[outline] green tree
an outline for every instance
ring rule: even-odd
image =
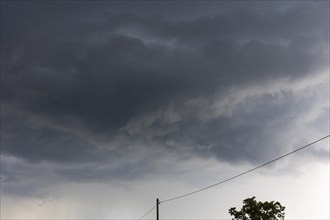
[[[285,215],[284,211],[286,207],[282,206],[279,202],[270,201],[272,202],[257,202],[253,196],[252,198],[248,198],[244,200],[243,201],[243,206],[240,211],[237,211],[235,207],[229,209],[229,214],[233,216],[232,220],[283,220]]]

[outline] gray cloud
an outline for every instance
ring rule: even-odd
[[[42,163],[67,164],[68,168],[55,171],[61,177],[70,176],[74,179],[102,179],[105,175],[117,178],[138,176],[150,171],[154,162],[141,162],[151,158],[171,156],[174,152],[180,157],[213,157],[229,163],[245,162],[258,163],[284,152],[290,145],[308,142],[308,137],[302,138],[306,131],[313,137],[328,133],[329,94],[326,73],[329,63],[328,11],[325,2],[311,3],[279,3],[271,6],[237,3],[212,3],[203,7],[195,6],[183,13],[172,5],[158,6],[153,3],[145,3],[148,9],[137,8],[134,3],[84,4],[40,3],[28,3],[28,10],[23,9],[24,3],[7,3],[5,7],[2,47],[4,55],[2,59],[1,102],[5,108],[1,113],[2,125],[1,155],[21,158],[32,164]],[[178,8],[184,9],[187,4],[177,3]],[[96,168],[102,165],[111,166],[100,170]],[[5,170],[7,177],[13,173]],[[299,137],[291,137],[300,133]]]

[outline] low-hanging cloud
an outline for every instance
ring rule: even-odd
[[[211,157],[232,164],[239,162],[259,163],[288,150],[291,144],[303,144],[310,140],[306,132],[312,137],[328,133],[329,90],[328,71],[329,49],[328,22],[328,14],[322,2],[318,4],[299,3],[299,10],[290,3],[276,9],[257,7],[231,7],[208,16],[209,7],[199,14],[168,18],[164,12],[158,16],[143,10],[124,9],[121,5],[117,5],[119,13],[114,14],[103,8],[94,7],[89,14],[83,6],[71,15],[71,10],[63,11],[65,19],[56,19],[43,15],[50,20],[40,21],[33,16],[24,21],[26,15],[16,18],[22,22],[15,29],[13,21],[7,21],[8,34],[4,46],[1,101],[4,108],[1,114],[2,120],[1,154],[5,157],[18,157],[32,164],[39,163],[67,164],[67,168],[59,168],[52,171],[58,175],[79,180],[109,176],[116,178],[133,178],[152,170],[152,158],[171,156],[174,151],[178,158]],[[15,11],[16,5],[7,2],[9,12]],[[3,169],[7,181],[13,170]],[[94,14],[99,11],[105,16],[101,19]],[[38,9],[31,3],[32,11]],[[23,28],[24,24],[29,24],[28,28]],[[109,167],[100,169],[103,165]]]

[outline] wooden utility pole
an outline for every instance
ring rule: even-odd
[[[157,197],[156,202],[156,207],[157,207],[156,211],[157,215],[156,213],[157,219],[158,220],[159,220],[159,200]]]

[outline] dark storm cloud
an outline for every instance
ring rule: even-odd
[[[327,9],[318,7],[320,5],[308,4],[301,4],[295,7],[280,10],[275,7],[270,6],[248,7],[241,7],[238,5],[226,8],[228,9],[223,11],[223,5],[218,7],[218,12],[208,13],[210,9],[195,14],[195,16],[183,17],[176,19],[169,19],[172,17],[161,15],[155,16],[152,12],[144,13],[140,11],[135,12],[129,11],[125,13],[109,15],[109,18],[98,24],[97,28],[106,31],[119,31],[125,28],[131,28],[136,31],[162,39],[178,40],[182,44],[187,44],[190,46],[203,44],[213,39],[235,39],[248,41],[252,39],[256,40],[273,41],[277,43],[290,40],[295,37],[303,35],[309,35],[321,38],[326,41],[328,37],[327,27],[328,23],[324,16],[327,14]]]
[[[2,15],[2,44],[3,50],[1,84],[2,105],[7,107],[2,111],[2,154],[22,158],[30,162],[77,163],[93,163],[84,173],[77,172],[73,178],[79,179],[103,176],[115,176],[128,174],[132,167],[149,167],[139,164],[139,159],[130,165],[131,155],[144,159],[145,155],[138,153],[148,151],[147,155],[159,156],[158,148],[162,153],[176,152],[180,155],[214,156],[219,159],[231,163],[242,160],[254,163],[263,161],[281,152],[284,148],[277,139],[284,131],[289,130],[304,111],[315,114],[314,119],[320,121],[327,118],[328,105],[318,106],[325,100],[306,84],[304,79],[311,79],[328,68],[329,51],[328,34],[329,17],[326,2],[310,3],[303,2],[276,4],[259,6],[255,4],[231,3],[194,4],[190,10],[187,3],[166,4],[162,7],[154,3],[73,3],[5,2]],[[115,170],[95,171],[94,166],[119,159],[127,162]],[[73,174],[76,168],[58,171],[62,175]],[[310,129],[315,130],[319,126],[308,121]],[[146,172],[147,168],[138,170],[133,175]],[[314,109],[308,104],[312,100],[318,109]],[[319,88],[322,80],[311,85]]]
[[[34,126],[28,123],[25,118],[20,118],[15,115],[5,117],[2,121],[2,125],[5,129],[2,134],[3,140],[1,149],[3,154],[12,154],[23,158],[31,162],[47,161],[66,162],[71,161],[69,162],[83,163],[96,160],[100,161],[104,160],[102,154],[98,152],[97,148],[82,138],[78,137],[72,133],[54,129],[54,128]]]

